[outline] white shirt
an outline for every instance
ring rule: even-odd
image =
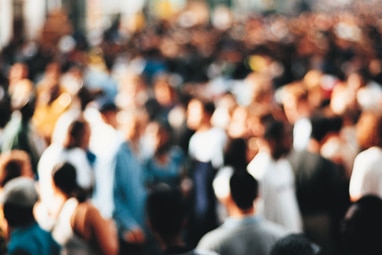
[[[258,180],[260,188],[258,207],[259,212],[265,218],[280,225],[293,232],[302,232],[302,221],[295,193],[295,184],[293,171],[288,161],[283,158],[276,161],[272,159],[270,155],[260,151],[248,165],[248,172]]]
[[[359,153],[354,160],[354,164],[352,174],[350,180],[349,192],[352,199],[357,199],[367,194],[372,194],[377,195],[382,198],[382,149],[377,147],[372,147],[368,149]]]
[[[189,153],[191,157],[201,162],[207,162],[211,161],[213,168],[219,168],[223,165],[224,161],[224,148],[227,141],[227,136],[224,130],[214,127],[206,131],[201,132],[197,132],[190,138],[189,145]]]

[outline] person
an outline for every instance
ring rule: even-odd
[[[86,110],[84,115],[87,117],[91,128],[91,135],[89,143],[89,150],[95,154],[96,158],[93,166],[94,172],[94,189],[92,193],[92,201],[93,203],[105,218],[111,219],[112,217],[114,206],[113,199],[114,157],[119,146],[124,140],[123,136],[118,128],[118,122],[117,118],[119,111],[119,109],[114,102],[105,100],[107,101],[99,101],[95,104],[91,104]]]
[[[26,151],[30,156],[34,174],[37,175],[37,165],[39,159],[46,147],[46,144],[42,137],[37,133],[35,124],[32,122],[32,118],[35,112],[36,100],[33,84],[22,81],[14,85],[13,92],[11,99],[11,103],[13,111],[11,119],[5,127],[2,136],[1,147],[1,151],[4,152],[10,151],[14,149]]]
[[[307,149],[299,151],[293,150],[287,158],[292,166],[294,172],[296,183],[296,196],[301,213],[304,225],[304,233],[313,241],[322,247],[322,254],[332,254],[337,252],[338,244],[340,222],[349,204],[348,186],[344,169],[332,161],[324,157],[319,153],[331,130],[330,124],[331,122],[330,118],[321,114],[311,116],[310,121],[312,125],[311,137]]]
[[[114,206],[113,217],[117,225],[120,244],[120,254],[142,254],[148,241],[147,228],[144,215],[145,202],[147,197],[147,191],[144,185],[144,173],[142,160],[140,156],[141,150],[140,142],[143,125],[142,115],[135,112],[128,113],[126,123],[123,123],[121,128],[125,139],[119,146],[116,152],[114,170],[113,197]]]
[[[16,177],[20,176],[24,176],[34,178],[34,175],[29,154],[24,151],[20,150],[13,150],[8,152],[0,154],[0,188],[3,188],[7,182]]]
[[[218,198],[226,207],[229,216],[221,226],[205,234],[198,243],[197,249],[214,251],[221,255],[245,255],[252,254],[265,255],[270,253],[271,248],[277,240],[289,233],[286,229],[259,216],[254,206],[254,202],[258,197],[258,181],[246,171],[233,170],[228,168],[226,173],[220,172],[219,179],[219,185],[216,186],[215,193]]]
[[[307,238],[304,234],[290,234],[280,239],[276,242],[272,248],[270,255],[315,255],[320,254],[320,247]]]
[[[28,177],[17,177],[10,181],[5,185],[1,199],[4,217],[8,226],[7,233],[9,237],[7,248],[7,254],[12,255],[22,254],[27,255],[56,255],[60,254],[60,246],[52,237],[50,233],[42,229],[36,221],[34,217],[33,210],[35,204],[39,199],[34,180]]]
[[[285,115],[288,119],[289,123],[293,125],[293,148],[296,150],[301,150],[306,148],[308,144],[310,136],[311,130],[311,123],[309,122],[309,118],[311,115],[313,110],[310,104],[309,99],[309,94],[307,89],[299,82],[295,82],[285,85],[282,89],[282,105],[284,109]]]
[[[146,207],[147,216],[150,228],[159,242],[162,250],[165,255],[213,255],[216,253],[205,251],[201,251],[188,247],[184,240],[182,235],[187,217],[187,207],[186,202],[182,193],[178,188],[171,187],[164,185],[160,185],[151,190],[148,196]]]
[[[382,200],[378,196],[372,195],[365,195],[353,203],[348,209],[343,221],[343,225],[341,233],[341,241],[343,253],[345,255],[376,255],[382,253],[382,236],[381,232],[382,228],[382,219],[380,216],[382,213]]]
[[[382,162],[382,114],[374,111],[364,111],[361,115],[359,120],[356,125],[356,136],[361,150],[355,158],[352,173],[350,178],[349,191],[350,197],[352,201],[355,201],[364,195],[371,194],[377,195],[382,198],[382,184],[380,180],[382,173],[380,166]]]
[[[67,161],[74,165],[77,172],[77,184],[82,188],[87,191],[88,195],[90,196],[92,190],[94,179],[92,167],[87,156],[86,150],[88,146],[90,133],[90,128],[88,122],[82,119],[74,121],[70,124],[63,143],[62,144],[52,143],[43,153],[38,163],[39,190],[40,190],[42,206],[40,208],[41,212],[37,213],[43,218],[47,220],[50,214],[55,214],[54,212],[58,207],[57,203],[58,201],[54,199],[53,192],[53,184],[51,179],[53,168],[59,163]],[[48,220],[45,227],[49,228],[49,224]],[[44,205],[45,207],[45,213],[44,211]]]
[[[107,220],[102,217],[100,213],[92,203],[86,200],[86,193],[77,183],[77,171],[72,163],[64,162],[56,165],[53,170],[52,176],[55,200],[59,201],[60,207],[54,216],[54,223],[50,231],[54,239],[62,246],[63,254],[97,254],[114,255],[118,254],[118,241],[116,228],[112,221]]]
[[[150,189],[159,184],[165,184],[174,187],[181,187],[182,181],[186,179],[185,165],[186,156],[180,148],[172,143],[174,141],[171,139],[172,129],[168,124],[159,120],[154,120],[149,123],[146,129],[146,139],[151,143],[152,155],[147,157],[148,158],[144,161],[145,183],[146,187]]]
[[[202,235],[217,226],[216,199],[212,187],[212,182],[217,169],[223,166],[224,162],[224,150],[227,140],[227,136],[224,130],[212,125],[211,120],[215,107],[215,103],[199,98],[192,98],[187,105],[187,124],[190,129],[195,130],[189,141],[188,153],[193,165],[190,168],[190,173],[193,184],[193,189],[190,200],[191,200],[192,213],[190,219],[189,239],[196,244]]]
[[[28,177],[30,178],[34,178],[34,175],[29,155],[25,151],[19,150],[14,150],[0,154],[0,194],[2,193],[5,185],[11,180],[20,176]],[[6,247],[6,239],[5,232],[6,228],[6,223],[4,218],[2,212],[0,212],[0,254],[5,253]]]
[[[264,131],[260,140],[259,151],[255,157],[250,162],[247,167],[248,171],[259,181],[260,187],[260,199],[257,205],[262,215],[267,219],[281,225],[291,231],[297,233],[302,232],[302,220],[295,192],[295,180],[292,168],[286,157],[289,153],[292,147],[291,134],[291,127],[287,122],[275,119],[271,114],[266,121],[264,119]]]

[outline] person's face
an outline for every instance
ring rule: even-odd
[[[197,100],[194,99],[190,101],[187,108],[187,125],[190,129],[194,130],[198,129],[202,122],[203,118],[203,107],[201,102]]]

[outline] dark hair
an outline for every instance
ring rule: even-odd
[[[147,200],[146,207],[147,212],[149,221],[152,229],[159,234],[163,241],[169,241],[173,238],[180,234],[186,218],[186,204],[183,196],[181,192],[177,189],[166,186],[158,186],[153,189],[149,195]]]
[[[268,117],[264,123],[264,132],[263,136],[266,141],[270,144],[271,148],[271,154],[273,159],[277,160],[284,156],[286,156],[290,151],[292,147],[292,137],[291,128],[290,124],[284,121],[276,119],[273,117]]]
[[[78,119],[79,120],[75,120],[70,124],[67,132],[67,136],[65,142],[64,147],[68,149],[82,146],[82,142],[84,137],[86,133],[86,128],[90,128],[88,122],[84,120]]]
[[[319,247],[309,240],[305,235],[301,234],[290,234],[278,240],[273,246],[271,250],[271,255],[313,255],[318,254],[319,251]]]
[[[343,223],[342,234],[342,244],[345,252],[351,252],[351,254],[358,255],[364,254],[373,255],[382,254],[382,199],[374,195],[366,195],[361,198],[350,207]]]
[[[63,162],[56,165],[53,170],[52,175],[54,185],[66,195],[69,197],[73,197],[77,198],[78,201],[81,202],[85,201],[86,197],[86,193],[77,183],[77,172],[75,168],[71,163],[67,162]]]
[[[236,138],[230,140],[224,155],[224,164],[227,165],[234,167],[236,169],[245,169],[248,164],[247,159],[247,147],[246,140],[242,138]]]
[[[14,203],[6,203],[3,205],[3,209],[4,217],[9,225],[9,226],[14,227],[21,227],[26,226],[35,221],[34,215],[33,212],[33,206],[29,207],[22,206],[13,204]]]
[[[244,210],[250,209],[253,205],[254,200],[258,197],[258,183],[256,179],[246,171],[235,171],[235,172],[230,179],[230,186],[231,196],[236,205],[241,209]]]

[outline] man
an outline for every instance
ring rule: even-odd
[[[294,171],[296,190],[296,195],[303,221],[304,229],[304,233],[313,241],[322,247],[321,254],[333,254],[337,253],[340,227],[340,222],[350,202],[349,197],[346,179],[344,177],[343,169],[332,161],[324,157],[320,154],[321,148],[331,131],[331,123],[329,117],[324,115],[319,114],[311,117],[312,128],[311,135],[307,149],[299,151],[294,150],[288,157]]]
[[[191,201],[192,212],[190,218],[189,240],[196,245],[202,235],[211,230],[217,226],[216,201],[212,187],[212,181],[215,175],[216,170],[223,166],[224,150],[227,140],[227,136],[224,130],[213,126],[211,122],[211,117],[215,110],[215,106],[213,102],[205,101],[199,98],[192,98],[188,104],[187,109],[187,124],[190,129],[195,131],[189,141],[189,155],[193,164],[191,168],[191,176],[193,183],[193,191]]]
[[[220,202],[226,207],[229,216],[222,225],[204,235],[196,247],[202,250],[210,250],[222,255],[246,255],[250,254],[263,255],[269,254],[274,243],[280,238],[286,235],[288,232],[280,226],[266,220],[256,215],[256,211],[254,206],[254,202],[258,195],[258,183],[250,174],[245,171],[232,173],[234,170],[227,168],[225,169],[232,172],[226,173],[220,172],[216,178],[217,182],[215,192]]]
[[[254,176],[259,181],[260,191],[260,197],[258,205],[260,213],[267,219],[275,223],[280,225],[293,232],[298,233],[302,231],[302,221],[295,193],[295,180],[292,168],[286,157],[292,147],[291,132],[291,128],[289,124],[283,121],[277,120],[270,116],[264,123],[264,132],[262,136],[258,154],[252,160],[247,167],[250,174]]]
[[[33,213],[33,208],[38,199],[38,194],[33,179],[26,177],[17,177],[6,184],[4,188],[4,192],[2,196],[2,200],[4,217],[8,225],[8,232],[9,240],[7,248],[7,254],[12,255],[22,254],[25,255],[58,255],[60,251],[60,247],[53,239],[50,233],[43,230],[36,222]]]

